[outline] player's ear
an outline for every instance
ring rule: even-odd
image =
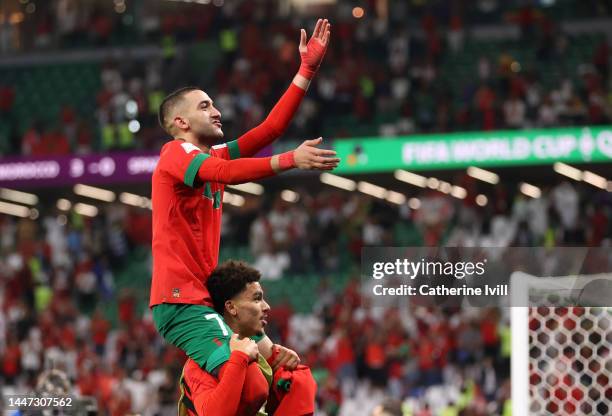
[[[179,116],[175,116],[173,120],[173,123],[178,129],[183,130],[187,129],[189,126],[189,122],[184,118]]]
[[[225,308],[226,312],[230,314],[230,316],[234,317],[236,316],[238,312],[236,306],[232,300],[227,300],[225,303]]]

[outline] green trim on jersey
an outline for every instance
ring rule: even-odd
[[[210,182],[206,182],[204,186],[204,188],[203,195],[208,199],[213,200],[213,196],[211,188]]]
[[[206,182],[204,186],[203,196],[212,201],[213,201],[213,207],[214,209],[218,209],[221,205],[221,194],[219,190],[215,191],[214,194],[212,193],[211,186],[210,182]]]
[[[228,152],[229,150],[229,156],[231,160],[240,158],[240,151],[238,143],[238,140],[232,140],[234,141],[227,142]]]
[[[184,183],[188,186],[193,188],[195,180],[198,171],[203,162],[209,157],[209,154],[199,153],[192,160],[187,168],[185,172],[184,179]]]
[[[221,195],[220,191],[215,191],[214,196],[213,194],[214,200],[213,207],[214,209],[218,209],[221,205]]]

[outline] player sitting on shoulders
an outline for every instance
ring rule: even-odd
[[[202,368],[214,375],[219,375],[219,370],[229,357],[229,352],[220,347],[228,342],[230,337],[222,318],[214,309],[206,284],[208,277],[218,263],[222,204],[225,184],[235,184],[267,177],[292,168],[304,169],[331,170],[339,164],[334,151],[317,148],[322,139],[308,140],[293,151],[270,157],[249,158],[282,134],[296,111],[309,84],[324,56],[330,36],[330,26],[327,20],[318,20],[313,37],[306,43],[306,32],[302,30],[299,48],[302,64],[291,85],[263,122],[236,140],[216,146],[223,138],[221,115],[208,95],[198,88],[184,88],[168,96],[161,104],[159,115],[161,125],[174,139],[163,146],[152,180],[153,238],[152,246],[153,268],[150,303],[156,328],[165,340],[181,349]],[[300,362],[295,352],[281,347],[281,358],[287,366],[295,366]],[[258,341],[261,348],[272,343],[264,334]]]
[[[228,342],[224,343],[223,347],[231,356],[222,369],[224,376],[219,379],[202,370],[194,360],[188,359],[184,367],[181,379],[181,399],[179,405],[180,415],[190,415],[241,416],[252,415],[301,416],[313,414],[316,389],[316,384],[308,367],[301,365],[290,371],[281,364],[283,358],[274,356],[280,353],[277,346],[269,344],[259,347],[250,337],[263,334],[270,308],[264,299],[262,287],[259,282],[261,276],[259,272],[245,263],[237,261],[227,261],[213,272],[208,281],[208,288],[213,300],[215,310],[223,316],[225,322],[234,333]],[[269,349],[273,351],[268,361],[262,357],[263,349]]]

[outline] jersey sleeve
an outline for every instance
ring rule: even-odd
[[[237,160],[227,160],[216,157],[210,157],[206,154],[203,161],[199,165],[199,171],[194,173],[202,182],[210,181],[225,184],[237,184],[260,179],[276,175],[276,173],[272,168],[271,161],[273,157],[257,158],[245,158]]]
[[[239,351],[233,351],[229,359],[221,368],[218,379],[202,369],[193,362],[185,369],[184,379],[188,386],[192,405],[198,415],[233,416],[237,414],[254,414],[266,401],[268,394],[268,385],[255,362],[250,363],[247,355]]]
[[[169,143],[164,146],[160,155],[159,164],[160,169],[168,174],[177,181],[181,182],[192,188],[195,184],[198,172],[202,164],[210,155],[203,153],[196,145],[186,142],[182,142],[177,140]]]
[[[231,355],[229,360],[223,365],[218,382],[213,376],[198,368],[193,367],[190,372],[185,372],[185,378],[190,388],[194,406],[198,414],[205,415],[225,415],[232,416],[236,414],[240,402],[240,398],[249,362],[248,356],[242,352],[234,351]]]
[[[228,160],[223,157],[231,157],[229,148],[225,150],[223,148],[211,150],[211,154],[203,153],[198,147],[189,143],[171,142],[162,151],[160,158],[160,169],[166,172],[176,180],[181,182],[190,187],[194,187],[206,181],[227,184],[242,183],[275,175],[276,173],[272,168],[271,163],[272,157],[256,158],[245,158],[238,160]]]

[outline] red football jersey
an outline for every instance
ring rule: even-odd
[[[161,150],[159,161],[153,174],[152,185],[153,238],[152,242],[153,268],[150,302],[150,306],[166,303],[198,304],[212,306],[212,302],[206,286],[207,278],[217,265],[218,259],[224,185],[216,182],[201,183],[197,179],[199,167],[210,156],[229,160],[231,155],[239,153],[233,147],[237,146],[235,142],[212,147],[210,154],[203,153],[196,145],[178,139],[166,143]]]

